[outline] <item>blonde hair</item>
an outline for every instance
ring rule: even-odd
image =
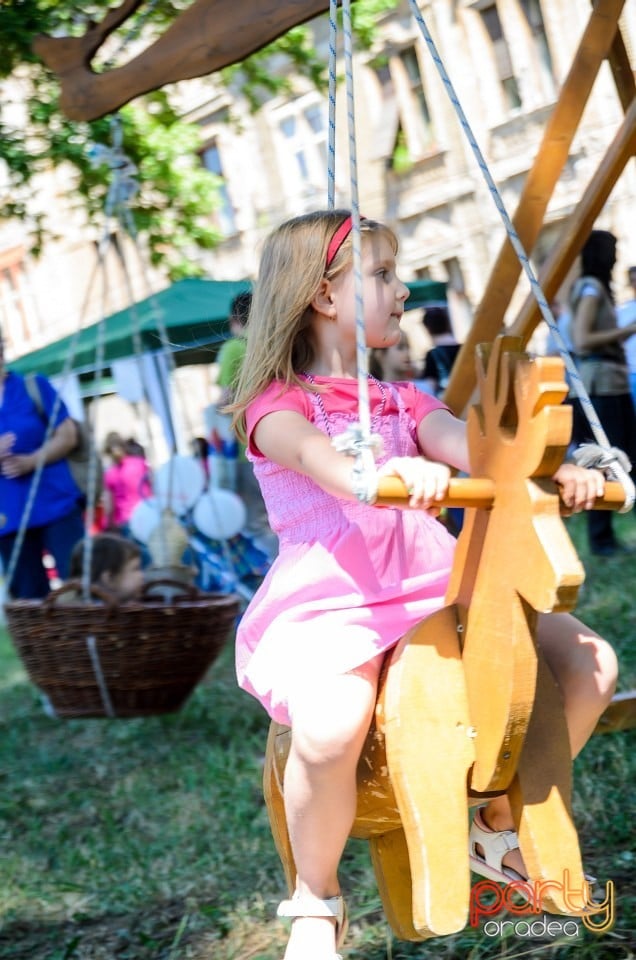
[[[246,351],[235,393],[235,399],[228,409],[233,413],[233,423],[238,435],[245,439],[245,411],[248,405],[274,381],[279,381],[288,386],[294,382],[305,389],[312,389],[298,375],[311,366],[316,354],[311,333],[312,310],[311,304],[318,291],[323,278],[332,279],[352,266],[352,233],[343,241],[327,269],[326,262],[328,245],[337,229],[350,214],[348,210],[340,210],[316,211],[286,221],[270,234],[264,245],[248,323]],[[361,236],[378,233],[384,234],[397,253],[397,238],[389,227],[377,221],[365,219],[361,222]]]

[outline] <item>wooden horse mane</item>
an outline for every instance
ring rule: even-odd
[[[352,835],[368,839],[385,914],[397,937],[411,941],[456,932],[467,923],[470,892],[468,849],[469,804],[506,791],[509,796],[524,858],[532,881],[558,881],[568,875],[571,889],[582,891],[583,878],[577,834],[571,819],[571,756],[559,691],[535,643],[537,612],[571,610],[585,574],[561,520],[558,490],[550,478],[562,460],[570,438],[571,408],[561,403],[567,392],[561,360],[554,358],[533,359],[521,352],[521,339],[504,336],[479,351],[478,370],[482,400],[470,411],[468,426],[471,472],[479,479],[458,481],[452,503],[469,506],[455,556],[445,607],[410,631],[386,658],[374,721],[359,766],[358,807]],[[289,729],[272,723],[266,754],[264,790],[274,837],[291,891],[296,880],[285,819],[282,790]],[[572,903],[557,883],[545,901],[554,912],[571,912]],[[380,503],[396,505],[406,494],[397,481],[381,486]],[[621,506],[624,496],[620,484],[608,484],[605,498],[596,507]]]

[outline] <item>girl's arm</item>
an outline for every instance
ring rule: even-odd
[[[443,409],[432,412],[421,421],[418,428],[418,439],[425,456],[440,460],[468,473],[470,472],[465,423]],[[596,497],[603,495],[605,478],[601,471],[586,469],[570,463],[563,463],[557,470],[552,479],[559,487],[560,496],[565,506],[572,511],[588,510],[593,507]]]
[[[354,457],[337,452],[329,438],[306,420],[300,413],[289,411],[275,411],[264,416],[256,425],[253,436],[256,446],[267,458],[283,466],[308,476],[328,493],[347,500],[355,500],[353,477]],[[403,481],[410,493],[409,503],[412,507],[427,508],[443,498],[447,490],[450,473],[447,465],[418,457],[402,457],[391,459],[378,470],[378,476],[398,476]],[[449,414],[445,414],[446,418],[454,420]]]
[[[256,447],[270,460],[309,477],[327,492],[342,499],[355,500],[352,472],[355,458],[336,451],[329,438],[306,420],[300,413],[289,411],[275,411],[264,416],[255,427],[253,437]],[[469,466],[465,423],[446,410],[438,409],[427,415],[418,426],[418,439],[425,456],[392,458],[378,470],[379,476],[399,476],[411,494],[409,506],[427,509],[445,497],[450,476],[447,464],[469,473]],[[552,478],[561,486],[561,495],[567,507],[574,511],[590,508],[596,497],[602,493],[604,478],[600,471],[587,469],[564,463]]]
[[[448,464],[464,472],[469,472],[469,461],[466,434],[466,424],[457,418],[446,409],[436,409],[423,418],[418,425],[417,432],[419,446],[424,456],[428,459]]]
[[[259,420],[253,432],[253,441],[263,455],[278,464],[309,477],[330,494],[349,500],[355,500],[352,483],[353,457],[340,453],[332,446],[331,439],[319,430],[297,411],[278,410],[267,414]]]

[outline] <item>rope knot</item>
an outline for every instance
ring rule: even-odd
[[[579,446],[573,453],[573,460],[579,466],[590,469],[595,468],[607,473],[611,479],[620,479],[616,470],[616,464],[626,473],[630,473],[632,465],[626,454],[617,447],[603,447],[597,444],[587,443]]]
[[[608,479],[620,482],[625,492],[625,503],[619,512],[623,513],[628,512],[632,509],[636,496],[636,490],[630,476],[632,465],[625,452],[616,447],[606,447],[591,443],[579,445],[572,455],[572,460],[579,466],[591,469],[600,469]]]
[[[377,475],[375,465],[375,457],[380,455],[383,450],[383,442],[381,436],[377,434],[367,434],[360,423],[350,425],[342,434],[333,439],[332,444],[338,452],[354,456],[355,460],[352,472],[352,491],[358,500],[369,505],[373,504],[377,498]]]

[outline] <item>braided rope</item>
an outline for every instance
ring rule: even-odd
[[[328,74],[328,136],[327,205],[330,210],[335,209],[335,173],[336,151],[336,122],[337,54],[336,44],[337,38],[337,0],[330,0],[329,19],[329,51]]]
[[[351,195],[352,237],[355,307],[357,377],[358,387],[358,423],[354,424],[333,442],[337,450],[355,456],[352,480],[353,492],[360,501],[373,503],[377,495],[377,485],[374,454],[380,449],[379,438],[371,434],[371,426],[368,375],[368,361],[364,315],[361,252],[361,219],[359,202],[353,70],[353,36],[351,16],[351,0],[342,0],[343,23],[349,165]]]
[[[550,329],[561,354],[574,391],[582,406],[598,446],[603,452],[605,467],[613,478],[621,483],[625,492],[625,503],[620,512],[630,512],[636,498],[636,491],[630,476],[611,446],[552,314],[520,239],[510,218],[465,114],[416,0],[408,0],[412,14],[417,23],[471,148],[502,220],[507,234],[527,277],[543,318]]]

